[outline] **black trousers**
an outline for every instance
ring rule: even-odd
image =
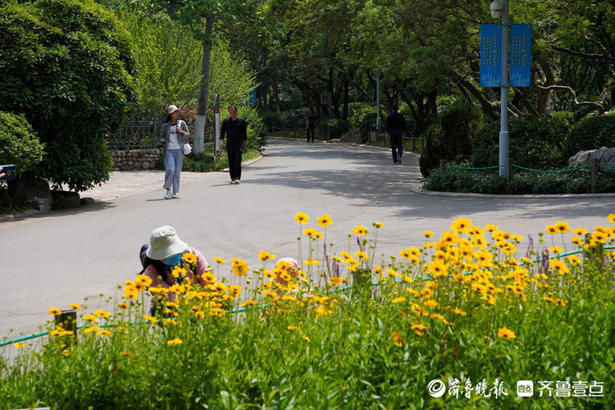
[[[393,161],[396,162],[398,161],[398,156],[400,160],[403,154],[403,136],[400,132],[399,134],[393,133],[395,134],[390,135],[390,140],[392,152]]]
[[[310,142],[310,134],[311,136],[311,142],[314,142],[315,134],[315,128],[313,127],[308,127],[307,130],[306,135],[307,133],[307,141]]]
[[[231,180],[241,180],[241,171],[242,151],[241,146],[235,147],[227,146],[227,151],[229,166],[229,171]]]

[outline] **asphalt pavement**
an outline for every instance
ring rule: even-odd
[[[10,338],[34,331],[48,319],[47,309],[52,306],[63,308],[74,302],[85,304],[91,309],[106,306],[107,297],[121,294],[118,286],[141,270],[137,252],[155,227],[168,224],[175,227],[182,239],[202,251],[208,260],[218,256],[229,261],[234,257],[243,258],[252,267],[262,267],[256,256],[261,249],[279,255],[297,257],[298,224],[294,221],[295,212],[301,211],[310,215],[310,223],[303,227],[316,227],[315,218],[325,213],[332,215],[333,225],[328,228],[328,242],[333,242],[338,250],[348,248],[347,235],[355,225],[362,224],[371,229],[371,222],[381,221],[384,225],[378,236],[378,251],[396,255],[400,249],[423,244],[423,230],[438,232],[449,229],[452,220],[464,216],[479,225],[497,224],[501,229],[526,236],[542,231],[546,225],[563,219],[573,226],[593,227],[607,224],[606,216],[615,210],[613,198],[586,196],[582,197],[508,198],[423,195],[415,192],[421,180],[417,155],[405,154],[403,165],[393,165],[390,150],[376,147],[271,139],[263,158],[244,168],[240,185],[230,185],[228,173],[186,174],[181,187],[181,199],[163,200],[162,171],[150,171],[133,174],[112,174],[109,184],[81,196],[95,198],[94,203],[75,210],[55,211],[44,215],[0,223],[0,278],[2,282],[0,302],[0,338],[10,333]],[[218,275],[228,275],[228,265],[219,270]],[[518,251],[523,253],[526,246],[523,242]]]

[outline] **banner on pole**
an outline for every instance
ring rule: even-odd
[[[481,24],[480,29],[480,87],[500,87],[502,82],[501,69],[501,25],[497,24]]]
[[[510,35],[510,87],[530,87],[531,83],[531,61],[532,51],[531,47],[532,43],[532,26],[529,24],[512,24]]]

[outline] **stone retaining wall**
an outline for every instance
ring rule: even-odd
[[[154,169],[156,164],[160,157],[163,149],[138,149],[136,150],[124,150],[110,151],[114,164],[112,170],[114,171],[141,170]]]

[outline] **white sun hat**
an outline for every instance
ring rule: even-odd
[[[171,114],[176,111],[179,111],[178,107],[174,105],[171,105],[167,107],[168,114]]]
[[[177,254],[182,253],[187,249],[188,244],[181,240],[173,227],[167,225],[159,227],[152,231],[150,238],[150,246],[146,253],[147,257],[156,260],[164,259]]]

